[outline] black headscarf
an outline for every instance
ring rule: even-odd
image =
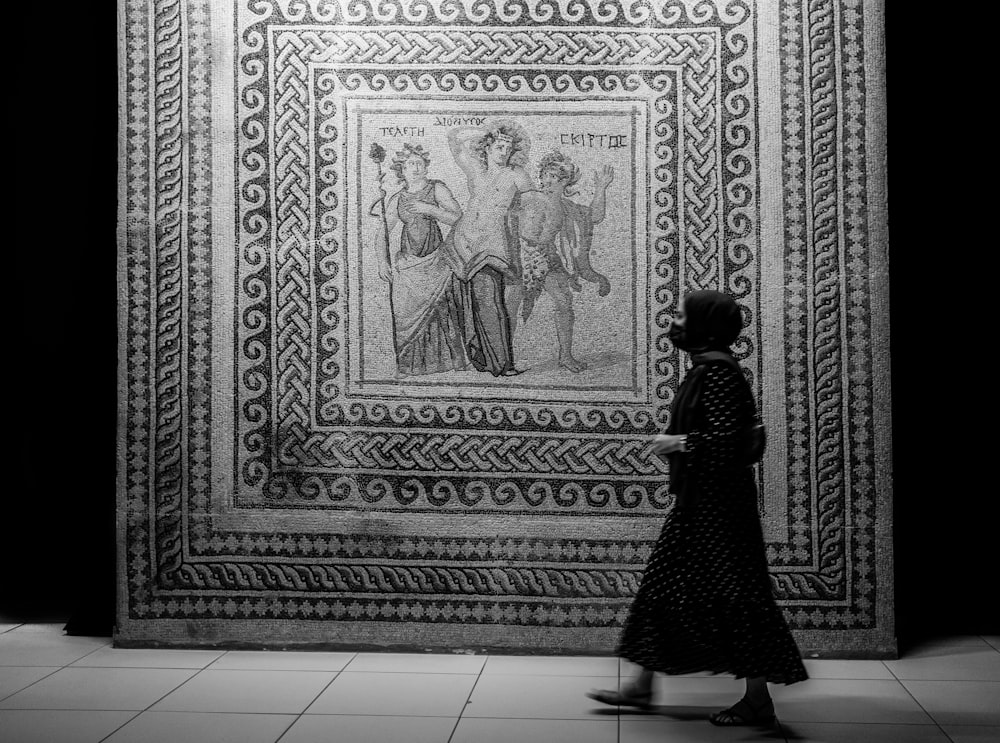
[[[675,345],[692,354],[692,361],[697,364],[696,354],[701,351],[728,351],[731,344],[737,339],[742,328],[742,316],[735,300],[727,294],[712,290],[699,290],[687,293],[684,297],[683,307],[686,318],[685,324]],[[673,330],[672,337],[677,333]]]
[[[702,379],[707,363],[724,363],[740,370],[730,350],[731,344],[737,339],[742,328],[742,316],[738,305],[732,297],[724,293],[711,290],[699,290],[685,294],[683,304],[685,319],[683,332],[678,334],[675,329],[671,334],[676,346],[690,353],[693,365],[677,392],[671,406],[671,418],[667,433],[680,434],[689,432],[696,424]],[[670,454],[670,490],[678,497],[678,506],[693,502],[693,493],[688,486],[684,454]]]

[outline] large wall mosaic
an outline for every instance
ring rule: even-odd
[[[120,2],[119,481],[119,645],[436,648],[522,652],[612,652],[646,558],[673,499],[647,442],[664,427],[685,363],[665,337],[678,297],[691,288],[722,288],[739,298],[747,326],[735,349],[761,401],[771,441],[758,475],[774,590],[806,653],[878,657],[893,653],[881,3],[858,0],[211,0]]]

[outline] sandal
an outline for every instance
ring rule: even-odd
[[[620,691],[608,690],[595,690],[587,692],[586,696],[604,704],[615,706],[634,707],[643,710],[647,710],[651,709],[652,692],[649,691],[643,694],[629,693],[624,693]]]
[[[769,724],[774,722],[775,718],[773,701],[769,700],[758,708],[745,699],[741,700],[731,707],[713,714],[709,717],[709,721],[715,726],[752,726]]]

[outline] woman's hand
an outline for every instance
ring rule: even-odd
[[[407,213],[428,216],[433,216],[437,209],[432,204],[421,201],[413,201],[404,208]]]
[[[668,454],[683,451],[683,446],[686,436],[682,435],[660,434],[653,437],[652,452],[665,460]]]

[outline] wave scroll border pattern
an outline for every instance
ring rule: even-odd
[[[391,489],[402,504],[406,499],[395,484],[394,468],[426,470],[423,480],[456,469],[426,456],[415,462],[404,452],[422,449],[422,436],[390,424],[386,452],[358,460],[342,443],[370,425],[377,440],[384,424],[366,413],[381,402],[356,401],[363,414],[329,433],[312,428],[310,417],[309,353],[346,345],[345,339],[330,334],[337,325],[333,303],[322,299],[333,276],[344,273],[336,261],[338,243],[313,239],[307,166],[310,65],[393,64],[405,49],[408,64],[422,63],[421,55],[436,56],[436,48],[419,43],[423,35],[403,28],[320,29],[277,26],[269,29],[265,46],[274,62],[255,66],[269,71],[277,87],[270,93],[273,142],[274,203],[268,208],[249,206],[244,223],[251,213],[274,234],[273,264],[256,266],[246,280],[261,288],[243,316],[272,317],[269,348],[274,348],[272,359],[262,354],[244,374],[245,418],[253,417],[255,426],[240,435],[252,455],[241,464],[245,485],[263,484],[267,507],[357,507],[347,490],[332,487],[341,471],[352,466],[389,468],[379,486]],[[748,137],[727,137],[728,152],[717,152],[716,102],[723,73],[716,30],[642,31],[641,36],[623,31],[612,33],[578,28],[559,37],[572,48],[574,61],[588,65],[588,74],[575,81],[562,71],[547,72],[548,56],[566,62],[543,33],[493,36],[484,44],[481,31],[435,29],[435,39],[443,48],[460,50],[477,62],[463,69],[462,89],[486,79],[512,93],[546,79],[551,86],[604,90],[648,88],[658,117],[652,131],[669,141],[677,129],[668,73],[657,70],[662,64],[679,68],[685,109],[685,200],[688,223],[702,227],[688,230],[686,260],[700,269],[690,286],[710,286],[721,281],[719,238],[725,230],[714,194],[721,189],[723,162],[744,159]],[[635,432],[646,438],[655,429],[645,406],[631,409],[570,408],[556,421],[580,431],[575,449],[572,438],[537,435],[536,424],[547,408],[537,405],[530,419],[517,424],[519,434],[533,434],[516,442],[516,451],[567,452],[562,472],[582,472],[574,463],[591,462],[596,442],[603,458],[589,474],[607,476],[637,472],[638,481],[663,474],[647,450],[637,459]],[[677,216],[668,209],[677,205],[669,161],[654,168],[661,180],[654,199],[664,207],[653,220],[663,228],[654,240],[659,257],[655,295],[672,307]],[[662,427],[671,399],[670,380],[676,377],[676,356],[665,341],[663,314],[657,316],[659,355],[653,360],[660,403],[653,416]],[[732,197],[726,218],[747,232],[754,220],[740,213],[752,205],[745,183],[749,178],[730,163],[726,190]],[[513,457],[491,473],[488,456],[457,464],[463,479],[525,473]],[[465,419],[515,417],[517,405],[456,407]],[[519,68],[499,75],[491,66],[507,57],[532,59],[530,84]],[[731,118],[727,130],[738,133],[748,108],[729,92],[725,97]],[[340,209],[323,208],[331,189],[319,189],[316,224],[332,228]],[[334,150],[325,142],[319,143],[316,179],[335,171]],[[612,440],[587,439],[588,429],[615,423],[623,438],[617,452]],[[728,265],[726,274],[733,282],[750,261],[735,235],[728,246],[730,255],[742,254],[739,265]],[[312,333],[309,306],[318,301],[317,316],[333,318],[323,333]],[[411,67],[385,79],[383,85],[408,87],[415,73]],[[313,268],[324,280],[311,279],[309,258],[303,245],[324,247]],[[509,441],[484,436],[484,447],[513,451]],[[663,508],[656,486],[648,489],[647,508]],[[272,394],[270,408],[255,404],[264,388]],[[437,406],[426,406],[431,415],[425,424],[441,425]],[[492,490],[492,507],[504,507],[511,501]],[[522,495],[515,503],[536,513],[538,505]],[[677,148],[657,144],[660,158],[672,156]],[[539,464],[539,476],[548,472],[535,454],[527,453],[527,460]],[[262,119],[248,119],[243,128],[265,128]],[[572,486],[596,495],[593,486],[578,480]],[[321,110],[330,106],[328,95],[312,104]],[[268,274],[276,278],[274,292],[268,292]],[[273,381],[260,386],[274,364]],[[364,442],[370,454],[378,442]],[[739,77],[730,62],[729,76]],[[453,69],[453,59],[439,63]]]
[[[422,37],[405,29],[291,29],[281,26],[269,29],[272,78],[281,84],[269,95],[274,102],[274,204],[270,210],[276,242],[272,271],[277,280],[273,295],[275,324],[283,329],[272,334],[275,364],[272,413],[277,420],[263,418],[242,439],[266,444],[270,430],[279,432],[270,460],[255,456],[241,466],[258,481],[264,471],[270,473],[264,486],[272,507],[294,507],[302,504],[357,505],[346,490],[331,487],[338,478],[322,471],[364,467],[389,468],[377,487],[391,489],[400,503],[405,501],[392,469],[427,470],[422,480],[435,479],[439,472],[457,471],[463,480],[533,471],[543,476],[548,472],[544,460],[559,452],[562,473],[585,472],[578,464],[593,462],[595,449],[601,450],[601,460],[589,474],[607,476],[637,472],[639,481],[662,472],[632,432],[647,436],[653,429],[646,409],[570,409],[557,422],[580,430],[576,437],[538,435],[535,429],[546,408],[538,405],[528,421],[520,421],[517,441],[474,433],[483,439],[482,455],[451,467],[455,454],[474,450],[466,446],[450,449],[448,463],[434,457],[423,443],[428,437],[391,424],[384,436],[370,414],[332,431],[312,430],[308,415],[310,330],[307,317],[312,300],[301,289],[311,286],[308,256],[297,247],[322,242],[310,239],[308,165],[300,156],[308,150],[309,65],[350,64],[360,57],[368,64],[391,65],[406,48],[408,63],[424,62],[413,53]],[[571,36],[575,59],[591,67],[614,56],[616,63],[574,81],[562,71],[546,73],[547,55],[552,55],[550,39],[541,34],[504,35],[484,45],[479,32],[439,28],[437,42],[477,59],[477,64],[463,70],[462,89],[486,78],[513,94],[523,85],[536,87],[543,75],[549,84],[596,90],[645,87],[653,92],[652,108],[659,113],[653,131],[668,138],[675,130],[668,74],[655,70],[661,63],[683,69],[685,95],[697,115],[687,127],[687,149],[699,158],[686,180],[691,223],[702,225],[709,238],[689,250],[690,259],[705,267],[705,282],[718,281],[719,268],[714,268],[717,237],[723,230],[712,193],[719,186],[712,163],[715,142],[713,105],[718,89],[717,43],[715,31],[643,32],[645,48],[623,32],[611,34],[575,28]],[[534,81],[529,84],[520,73],[500,74],[490,64],[503,61],[502,56],[534,59]],[[653,364],[665,374],[658,385],[663,400],[656,414],[661,423],[671,400],[666,380],[674,376],[675,358],[663,354]],[[512,405],[458,407],[465,419],[513,416]],[[587,419],[604,426],[617,419],[623,440],[587,438]],[[358,439],[357,432],[374,425],[373,440],[362,442],[368,454],[359,460],[343,442]],[[675,205],[668,162],[656,168],[666,179],[657,190],[657,199]],[[315,270],[344,274],[335,261],[338,246],[333,242],[328,253],[316,260]],[[675,237],[667,230],[655,240],[667,261],[673,260]],[[415,74],[410,66],[404,74],[385,76],[384,85],[407,87]],[[538,505],[517,485],[515,504],[537,513]],[[320,207],[315,222],[330,227],[340,210]],[[316,350],[333,345],[344,348],[345,338],[332,336],[328,325]],[[263,294],[245,312],[263,316],[272,297]],[[495,470],[485,469],[495,458],[489,452],[502,450],[513,454]],[[658,486],[648,490],[648,508],[663,508]],[[511,501],[491,487],[491,507],[505,507]],[[333,317],[332,303],[319,300],[318,317]],[[262,359],[253,372],[254,379],[268,376],[268,364]],[[577,480],[570,487],[597,495],[593,485]],[[676,295],[666,281],[654,290],[663,297]],[[663,211],[655,220],[671,226],[678,221]],[[643,59],[644,76],[634,72],[641,53],[653,59]],[[567,491],[557,483],[538,482],[543,489]],[[703,196],[689,184],[700,181],[710,194]],[[321,158],[333,150],[325,142],[316,148]],[[326,188],[319,193],[319,206],[331,198]],[[317,165],[317,178],[336,164]],[[312,105],[328,109],[329,96]],[[434,414],[425,424],[440,425],[441,419]],[[385,440],[384,452],[377,451],[379,437]],[[461,481],[447,488],[465,490]],[[657,347],[667,346],[661,332]],[[414,460],[410,451],[425,451]],[[593,503],[607,499],[587,498]]]

